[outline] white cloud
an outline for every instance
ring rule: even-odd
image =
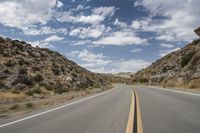
[[[121,28],[127,28],[128,24],[127,26],[127,23],[120,21],[117,19],[116,18],[113,24]]]
[[[134,48],[136,49],[132,49],[131,52],[134,53],[141,52],[143,50],[139,48]]]
[[[54,47],[49,43],[53,42],[60,41],[64,39],[63,37],[60,37],[56,35],[51,35],[53,36],[50,36],[46,38],[43,40],[32,42],[28,42],[31,44],[33,45],[31,46],[37,47],[35,46],[42,47],[49,47],[47,48]]]
[[[69,35],[72,36],[78,36],[78,37],[83,39],[84,38],[90,38],[88,37],[96,38],[100,37],[106,29],[104,25],[97,25],[99,26],[91,27],[86,27],[88,28],[83,27],[79,27],[74,29],[70,31]]]
[[[195,35],[192,31],[199,26],[200,19],[199,15],[200,11],[199,4],[200,6],[200,1],[198,0],[138,0],[136,5],[142,6],[146,8],[151,14],[150,13],[150,21],[145,21],[148,23],[142,28],[140,28],[146,31],[150,31],[162,33],[166,31],[171,34],[175,34],[176,39],[180,40],[189,41],[195,37]],[[155,16],[157,15],[161,16],[164,18],[162,19],[156,19],[152,17],[151,16]],[[172,39],[165,36],[162,36],[160,39],[170,40],[171,41]]]
[[[147,44],[147,40],[146,39],[142,39],[136,36],[134,32],[133,34],[133,31],[127,30],[124,30],[120,31],[112,32],[107,36],[103,37],[98,40],[93,42],[93,44],[98,45],[126,45],[137,44],[135,45],[139,44],[143,45]]]
[[[163,57],[168,54],[175,51],[179,50],[181,48],[175,48],[175,49],[161,50],[158,52],[160,53],[159,56],[162,57]]]
[[[83,62],[81,65],[80,63],[80,65],[89,69],[93,68],[94,67],[100,67],[108,64],[109,63],[113,62],[110,60],[105,56],[101,53],[99,53],[97,54],[87,50],[88,49],[85,49],[81,51],[73,51],[69,54],[67,56],[71,57],[75,57]]]
[[[158,40],[171,41],[176,41],[176,37],[174,35],[170,34],[163,34],[161,35],[160,35],[154,38]]]
[[[56,6],[57,8],[61,8],[64,4],[60,1],[57,1],[57,5]]]
[[[140,21],[133,21],[131,27],[134,29],[139,29],[141,25],[139,22]]]
[[[60,37],[56,35],[53,35],[43,40],[46,42],[51,42],[60,41],[64,39],[63,37]]]
[[[32,28],[24,28],[23,31],[25,35],[37,35],[50,34],[61,33],[65,35],[69,34],[68,33],[67,29],[63,28],[60,28],[56,29],[44,26],[45,27],[38,28],[40,29]]]
[[[130,60],[122,60],[118,62],[115,63],[115,66],[118,67],[120,68],[118,69],[113,70],[116,72],[135,72],[142,69],[143,68],[144,68],[150,65],[151,64],[150,62],[139,59],[132,59]]]
[[[111,6],[109,7],[102,7],[94,8],[92,12],[94,13],[92,14],[99,15],[105,17],[109,16],[113,16],[115,12],[115,8]]]
[[[91,40],[79,40],[81,41],[76,41],[71,44],[72,45],[86,45],[91,43]]]
[[[59,1],[57,0],[19,0],[5,1],[5,0],[0,2],[0,23],[6,26],[13,27],[21,29],[33,27],[34,25],[39,23],[40,24],[44,25],[51,19],[53,10],[55,9],[52,9],[59,5],[60,7]]]
[[[66,56],[78,61],[79,59],[79,64],[83,67],[84,67],[91,71],[101,73],[110,73],[127,72],[135,72],[150,65],[150,62],[144,60],[138,59],[134,59],[126,60],[122,59],[114,60],[110,60],[112,59],[106,56],[101,53],[96,53],[89,51],[86,49],[85,49],[81,51],[73,51],[66,55]]]
[[[75,15],[73,14],[73,10],[71,10],[63,12],[57,13],[57,17],[56,19],[61,22],[66,22],[79,23],[95,25],[99,24],[103,21],[108,17],[111,17],[114,13],[116,9],[113,7],[98,7],[93,9],[91,14],[86,16],[86,15],[81,14],[77,15]]]
[[[134,72],[132,73],[139,71],[137,70],[141,70],[141,69],[146,67],[150,65],[151,63],[147,61],[138,59],[131,59],[129,60],[124,60],[116,61],[112,61],[112,62],[108,64],[110,65],[106,65],[99,67],[94,67],[88,70],[94,71],[92,72],[105,73],[112,73],[127,72]]]
[[[173,48],[175,46],[171,44],[160,44],[161,47],[168,48]]]

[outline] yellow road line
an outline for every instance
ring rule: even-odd
[[[140,109],[139,100],[137,93],[135,92],[136,99],[137,105],[137,133],[143,133],[143,129],[142,122]]]
[[[132,95],[131,101],[130,110],[127,126],[126,131],[126,133],[133,133],[133,124],[134,120],[133,122],[134,118],[134,112],[135,102],[134,98],[135,100],[133,92],[133,90],[131,95]]]

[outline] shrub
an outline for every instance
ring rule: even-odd
[[[27,85],[32,86],[33,84],[33,78],[31,76],[23,74],[24,75],[19,75],[18,78],[18,82],[23,83]]]
[[[8,109],[14,110],[19,108],[19,106],[20,105],[16,104],[12,106]]]
[[[25,68],[20,68],[18,72],[20,74],[27,74],[27,68],[23,67]]]
[[[68,89],[64,88],[60,87],[62,88],[56,88],[55,87],[54,92],[60,94],[65,93],[69,91]]]
[[[54,88],[50,85],[46,85],[45,87],[47,90],[52,91],[53,89]]]
[[[34,78],[35,81],[39,82],[44,80],[42,76],[43,75],[37,74]]]
[[[17,90],[13,90],[12,93],[15,94],[20,94],[20,91]]]
[[[4,64],[8,67],[13,67],[15,64],[15,62],[10,60],[9,60]]]
[[[192,51],[190,52],[184,56],[182,58],[181,63],[181,67],[183,67],[187,65],[192,58],[195,53],[195,51]]]
[[[33,92],[30,90],[29,89],[27,92],[24,93],[31,96],[33,95]]]
[[[56,68],[52,68],[52,72],[53,71],[55,75],[60,75],[60,69]]]
[[[0,89],[6,88],[5,87],[5,86],[2,81],[1,79],[0,82]]]
[[[42,92],[38,87],[36,90],[35,88],[32,92],[37,94],[41,94]]]
[[[10,43],[14,44],[12,45],[18,47],[22,52],[24,50],[24,46],[21,44],[20,44],[18,40],[14,40]]]
[[[168,71],[167,68],[168,67],[163,67],[162,70],[163,73],[166,73]]]
[[[32,108],[33,107],[33,103],[26,103],[25,106],[29,108]]]
[[[148,79],[146,78],[141,78],[140,77],[139,82],[143,83],[148,82]]]

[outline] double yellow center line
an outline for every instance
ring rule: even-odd
[[[135,91],[133,89],[132,94],[131,103],[130,107],[130,111],[127,125],[126,132],[127,133],[143,133],[142,121],[141,116],[140,110],[139,101],[138,97]]]

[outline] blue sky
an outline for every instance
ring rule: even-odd
[[[59,52],[75,62],[91,71],[108,73],[127,72],[135,72],[149,65],[156,60],[162,57],[168,53],[179,49],[197,37],[192,31],[200,25],[200,7],[199,9],[200,1],[198,0],[169,0],[165,1],[159,0],[64,0],[0,0],[0,35],[2,36],[26,41],[32,44],[33,46],[46,47]]]

